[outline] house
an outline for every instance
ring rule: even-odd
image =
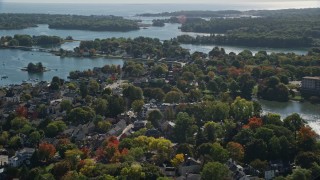
[[[307,96],[320,96],[320,77],[304,77],[302,81],[301,92],[302,95]]]
[[[5,166],[9,164],[9,160],[8,155],[0,155],[0,167],[1,167]]]
[[[162,135],[161,134],[158,130],[154,129],[150,129],[146,131],[145,136],[150,137],[158,138]]]
[[[179,166],[178,171],[180,175],[193,174],[200,174],[201,168],[201,162],[196,160],[193,158],[185,156],[185,160],[184,163]],[[189,177],[188,178],[189,180]]]
[[[110,136],[119,136],[127,126],[126,123],[126,121],[124,120],[120,120],[117,124],[116,123],[108,133]]]
[[[24,163],[29,164],[29,160],[30,160],[32,156],[35,151],[35,149],[33,148],[25,148],[21,150],[16,152],[15,156],[11,157],[10,157],[8,161],[10,166],[13,167],[18,167],[22,165]]]
[[[199,174],[195,174],[189,173],[191,174],[186,174],[185,176],[181,176],[175,179],[178,180],[200,180],[201,179],[201,175]]]
[[[137,131],[141,129],[146,127],[147,121],[135,121],[133,125],[134,126],[133,129],[135,131]]]
[[[169,165],[169,167],[164,164],[164,167],[160,167],[160,171],[167,177],[175,177],[176,173],[176,168],[174,167],[170,167]]]
[[[169,136],[173,134],[175,125],[175,123],[170,121],[166,121],[160,125],[161,131],[164,132],[165,136]]]
[[[226,164],[231,172],[232,172],[232,177],[233,179],[242,180],[250,180],[250,179],[246,174],[244,171],[244,168],[236,163],[234,160],[230,159],[229,159]]]

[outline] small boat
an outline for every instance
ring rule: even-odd
[[[9,76],[5,75],[0,78],[2,79],[7,79],[8,77]]]

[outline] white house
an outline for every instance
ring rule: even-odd
[[[25,161],[28,161],[30,160],[32,156],[35,151],[35,149],[33,148],[25,148],[21,150],[16,152],[15,156],[9,158],[9,165],[12,167],[18,167],[22,165]],[[25,162],[27,163],[29,162]]]

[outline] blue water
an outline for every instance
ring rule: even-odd
[[[188,4],[188,1],[186,0],[187,3],[181,4],[79,4],[57,4],[59,3],[52,4],[44,3],[40,4],[30,3],[0,3],[0,13],[38,13],[61,14],[97,15],[115,15],[128,17],[143,13],[151,13],[170,12],[184,10],[231,10],[274,9],[299,8],[320,7],[320,1],[287,1],[283,2],[261,1],[254,2],[240,1],[235,1],[235,0],[231,3],[230,1],[217,2],[217,1],[211,4]]]

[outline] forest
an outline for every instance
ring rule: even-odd
[[[209,21],[202,19],[187,21],[181,26],[181,30],[185,32],[195,32],[216,34],[214,33],[224,34],[221,36],[200,36],[196,38],[188,38],[180,37],[180,42],[184,43],[207,44],[219,44],[252,46],[271,47],[307,47],[318,46],[320,41],[320,22],[317,15],[301,16],[267,17],[251,18],[253,17],[231,18],[213,18]]]
[[[56,29],[84,30],[97,31],[119,31],[123,32],[127,31],[138,30],[139,28],[138,22],[136,21],[125,19],[121,17],[115,16],[101,16],[93,15],[89,16],[75,15],[61,15],[39,14],[0,14],[0,29],[10,30],[11,29],[24,29],[30,27],[35,27],[39,24],[48,24],[49,28]]]
[[[17,34],[12,37],[10,36],[2,36],[0,40],[0,46],[5,47],[12,46],[10,47],[20,46],[24,46],[28,47],[35,46],[42,46],[55,45],[59,45],[63,43],[64,41],[65,40],[57,36],[48,36],[44,35],[36,36],[27,35]]]
[[[261,16],[265,17],[276,16],[290,16],[311,15],[319,15],[320,13],[319,8],[306,8],[304,9],[291,9],[269,10],[253,10],[245,11],[229,10],[211,11],[207,10],[205,11],[201,10],[197,11],[179,11],[173,12],[153,13],[149,13],[139,14],[136,16],[155,17],[162,17],[181,16],[190,17],[194,18],[197,17],[207,18],[216,17],[229,17],[250,16]]]

